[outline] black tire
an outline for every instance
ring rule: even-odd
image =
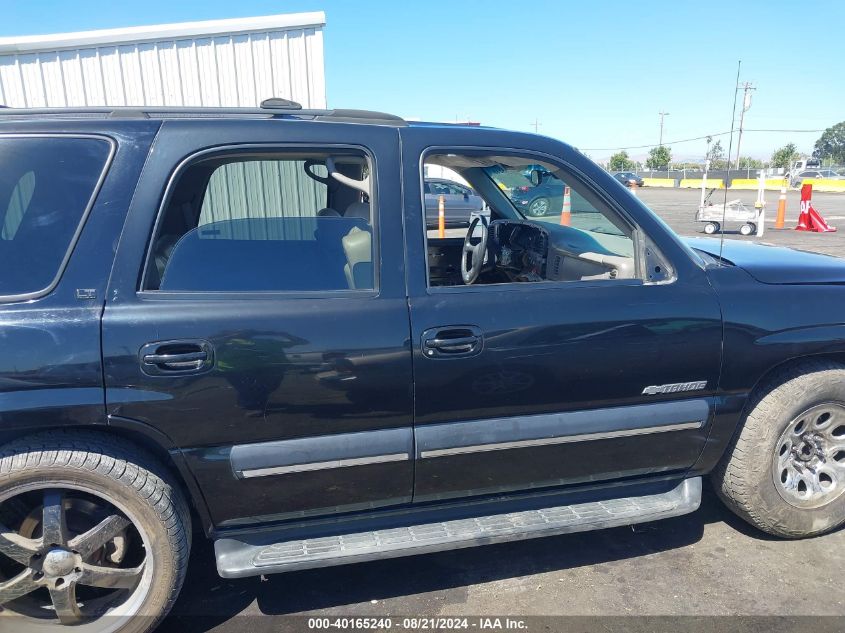
[[[120,538],[127,543],[133,543],[137,556],[132,571],[140,569],[131,587],[115,590],[103,584],[93,585],[94,590],[126,600],[108,615],[82,611],[83,621],[67,628],[56,619],[45,620],[26,618],[28,604],[20,607],[20,599],[12,599],[4,606],[8,611],[21,613],[19,629],[31,631],[51,631],[69,629],[75,632],[100,631],[127,633],[145,633],[152,630],[172,607],[184,581],[190,549],[190,512],[179,487],[171,483],[168,471],[150,455],[133,444],[95,432],[52,431],[19,439],[0,447],[0,508],[0,520],[8,520],[10,506],[25,505],[22,500],[43,495],[43,508],[48,507],[47,494],[56,494],[67,538],[60,547],[35,555],[41,563],[22,564],[0,553],[6,565],[17,565],[14,573],[34,573],[37,564],[41,565],[40,576],[48,582],[57,582],[48,573],[47,554],[74,547],[72,537],[80,533],[70,526],[75,503],[98,508],[93,523],[110,514],[120,519],[123,530]],[[89,565],[112,572],[122,563],[112,563],[105,553],[115,544],[113,539],[95,551]],[[43,509],[33,514],[41,519],[41,526],[29,539],[46,547],[47,512]],[[92,591],[80,577],[77,583],[68,576],[62,584],[75,587],[70,595],[87,609],[83,599],[77,597],[76,591]],[[85,558],[80,558],[76,572],[89,570]],[[31,590],[23,599],[34,601],[40,592]],[[86,499],[102,499],[102,508]],[[54,570],[53,574],[73,573]]]
[[[801,538],[819,535],[831,531],[845,523],[845,493],[845,476],[839,475],[828,501],[819,507],[796,507],[795,500],[787,501],[789,494],[775,480],[781,476],[776,454],[785,434],[791,444],[790,429],[805,416],[811,418],[814,408],[845,407],[845,366],[828,360],[810,360],[784,368],[774,375],[752,394],[744,420],[712,475],[715,490],[728,507],[747,522],[768,533],[785,538]],[[845,451],[833,446],[825,448],[837,471],[845,474]],[[826,433],[840,433],[845,444],[845,415],[840,414]],[[809,418],[807,424],[812,425],[817,422]]]
[[[542,217],[550,214],[551,204],[549,199],[541,196],[531,201],[526,210],[526,214],[531,217]]]

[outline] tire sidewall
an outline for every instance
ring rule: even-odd
[[[806,376],[807,380],[801,380],[802,397],[790,399],[777,413],[774,420],[762,420],[758,427],[761,431],[755,443],[759,448],[759,455],[755,462],[757,466],[749,476],[749,494],[754,497],[762,512],[772,525],[782,527],[784,535],[798,537],[824,533],[845,522],[845,493],[841,495],[826,505],[819,508],[801,508],[788,503],[776,488],[773,460],[779,439],[791,422],[814,406],[826,403],[845,405],[845,385],[840,381],[825,380],[818,376]]]
[[[113,504],[133,519],[137,529],[145,535],[146,565],[152,564],[152,582],[146,595],[131,617],[105,616],[115,621],[97,621],[70,627],[77,633],[86,633],[90,630],[129,633],[148,630],[162,615],[163,605],[168,605],[175,586],[181,581],[170,551],[165,527],[151,503],[157,501],[145,499],[137,489],[128,482],[119,481],[96,471],[52,464],[48,467],[27,468],[23,470],[13,470],[0,477],[0,491],[4,500],[32,488],[44,488],[46,481],[58,488],[64,487],[89,492]],[[34,632],[66,630],[70,628],[54,622],[45,622],[43,626],[39,623],[34,623],[26,629]],[[133,465],[127,464],[126,475]]]

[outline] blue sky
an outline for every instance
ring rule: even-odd
[[[532,131],[532,121],[539,120],[541,133],[567,140],[599,160],[613,152],[604,148],[657,144],[660,110],[667,111],[663,141],[686,139],[729,130],[737,59],[743,59],[741,78],[757,85],[746,119],[746,129],[822,129],[845,119],[845,69],[841,33],[845,19],[845,2],[830,0],[810,9],[793,0],[692,2],[687,0],[586,2],[566,0],[409,1],[355,0],[233,0],[115,2],[111,0],[0,0],[0,37],[316,10],[326,11],[325,42],[328,106],[380,109],[415,118],[452,121],[469,118],[489,125]],[[807,152],[819,133],[747,133],[743,136],[743,153],[766,159],[774,148],[791,141]],[[672,145],[675,158],[700,156],[705,150],[704,140]],[[631,149],[631,155],[644,155],[648,149]]]

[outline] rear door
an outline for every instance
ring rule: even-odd
[[[501,276],[468,286],[431,283],[427,277],[426,244],[452,246],[421,226],[420,191],[408,176],[405,202],[415,383],[416,501],[657,475],[680,474],[693,464],[705,444],[713,412],[720,364],[721,318],[718,303],[705,275],[673,237],[606,174],[561,144],[528,136],[465,130],[412,129],[402,130],[405,174],[434,158],[456,166],[477,164],[488,155],[507,154],[492,172],[501,180],[471,183],[495,208],[504,209],[500,191],[518,191],[525,169],[538,161],[566,176],[566,184],[581,195],[572,210],[572,227],[560,227],[560,216],[534,222],[558,233],[617,247],[628,259],[638,259],[639,274],[617,279],[590,268],[574,281],[563,281],[568,266],[577,272],[579,263],[550,259],[516,283]],[[653,258],[655,248],[661,250],[675,273],[657,284],[648,280],[664,262]],[[615,233],[607,218],[613,212],[635,223],[630,236]],[[546,280],[528,281],[537,272]]]
[[[262,121],[164,122],[120,244],[103,320],[103,347],[108,411],[114,421],[129,420],[160,432],[185,453],[218,526],[341,512],[409,501],[412,488],[412,443],[411,364],[402,249],[397,132],[389,128],[268,120]],[[356,179],[370,173],[371,195],[345,185],[328,188],[304,174],[308,161],[324,165],[330,156],[338,169]],[[341,217],[320,213],[327,206],[335,207]]]

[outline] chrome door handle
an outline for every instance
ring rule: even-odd
[[[422,355],[429,358],[465,358],[480,353],[483,347],[483,336],[479,327],[470,325],[457,325],[432,328],[423,332],[421,339]]]
[[[208,341],[197,339],[154,342],[144,345],[140,351],[141,369],[145,374],[154,376],[193,374],[201,373],[212,368],[214,360],[212,346]]]

